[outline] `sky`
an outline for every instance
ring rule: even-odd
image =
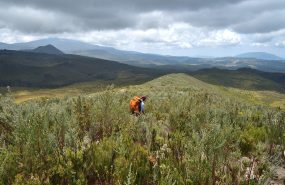
[[[239,53],[257,51],[271,52],[285,58],[285,0],[0,0],[0,42],[8,43],[23,42],[44,38],[55,37],[73,39],[95,44],[114,47],[119,49],[161,54],[193,56],[233,56]]]

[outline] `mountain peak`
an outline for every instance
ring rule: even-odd
[[[50,44],[44,46],[40,46],[32,50],[32,52],[39,53],[49,54],[60,55],[64,54],[63,52],[58,49],[54,46]]]

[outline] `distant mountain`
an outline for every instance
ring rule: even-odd
[[[49,54],[60,55],[64,54],[64,53],[52,45],[50,44],[45,46],[40,46],[32,50],[31,51],[31,52],[38,53]]]
[[[53,38],[48,38],[30,42],[10,44],[0,44],[0,49],[23,50],[30,50],[40,46],[51,44],[52,45],[65,53],[91,57],[114,61],[134,66],[170,70],[176,69],[180,71],[193,71],[201,69],[216,67],[226,69],[251,68],[268,72],[281,72],[285,73],[285,59],[278,60],[282,58],[276,56],[272,57],[265,53],[255,53],[254,57],[251,55],[239,55],[239,57],[231,57],[209,58],[197,58],[185,56],[171,56],[136,52],[132,51],[127,51],[115,49],[115,48],[89,44],[84,42],[67,39]],[[259,59],[262,55],[264,59]],[[272,65],[272,61],[274,61],[274,65]],[[268,59],[272,58],[272,60]]]
[[[251,58],[265,60],[282,60],[282,58],[273,54],[264,52],[250,52],[248,53],[244,53],[236,56],[236,57],[241,58]]]
[[[267,60],[248,57],[230,57],[208,58],[196,58],[184,56],[171,56],[151,54],[144,53],[123,51],[114,49],[113,50],[99,49],[92,49],[94,50],[89,50],[75,51],[71,53],[80,55],[117,61],[123,63],[136,66],[152,68],[167,69],[176,69],[184,71],[193,71],[201,69],[217,67],[227,69],[251,68],[267,72],[280,72],[285,73],[285,60],[276,60],[277,58],[273,60],[269,60],[267,56]],[[274,66],[272,62],[272,61],[274,61]]]
[[[8,44],[0,42],[0,49],[7,49],[8,45]]]
[[[174,62],[183,62],[192,58],[190,57],[166,56],[162,55],[141,53],[139,52],[119,50],[114,48],[96,45],[74,40],[57,38],[49,38],[45,39],[42,39],[29,42],[0,45],[0,49],[19,50],[30,50],[40,46],[46,45],[50,44],[62,51],[66,53],[86,56],[103,59],[116,61],[137,66],[142,66],[146,64],[156,64],[160,65],[167,64],[171,64]]]
[[[0,50],[0,86],[8,86],[6,85],[25,87],[58,87],[75,83],[80,82],[95,81],[99,81],[111,83],[137,83],[152,79],[161,75],[166,73],[160,70],[153,70],[131,66],[128,65],[106,60],[80,56],[76,55],[68,55],[64,54],[60,55],[55,55],[20,51],[6,50]]]
[[[183,71],[181,72],[192,71],[196,71],[201,69],[214,68],[227,69],[234,70],[242,68],[249,68],[258,70],[260,71],[277,73],[275,72],[284,73],[285,73],[285,61],[283,60],[264,60],[249,58],[247,58],[223,57],[225,58],[210,58],[206,59],[198,58],[194,58],[190,59],[185,62],[175,62],[171,64],[161,65],[145,65],[146,67],[162,69],[178,69]]]
[[[67,39],[57,38],[45,38],[47,39],[42,39],[29,42],[18,43],[2,45],[2,47],[0,43],[0,49],[19,50],[30,50],[40,46],[48,45],[50,44],[54,46],[60,50],[66,53],[71,53],[71,51],[86,50],[96,49],[101,48],[109,48],[107,47],[99,46],[79,41]]]
[[[114,60],[123,63],[131,65],[139,66],[152,65],[165,65],[181,63],[189,63],[187,62],[197,59],[195,58],[184,56],[175,56],[163,55],[144,53],[129,51],[118,50],[113,48],[96,48],[98,49],[86,50],[74,51],[71,53],[75,54],[92,57],[99,58],[101,58],[109,60]]]

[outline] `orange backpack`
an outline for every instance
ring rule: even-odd
[[[139,105],[140,101],[141,101],[139,96],[136,96],[132,98],[130,102],[130,109],[132,113],[139,113]]]

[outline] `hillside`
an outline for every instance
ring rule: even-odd
[[[36,53],[51,54],[56,55],[60,55],[64,54],[64,53],[52,45],[50,43],[49,45],[41,46],[38,47],[30,51]]]
[[[229,69],[250,68],[262,71],[269,72],[278,72],[285,73],[285,62],[283,59],[277,60],[270,60],[269,58],[265,59],[267,60],[248,57],[231,57],[209,58],[196,58],[184,56],[168,56],[151,54],[134,52],[123,51],[112,49],[95,49],[91,50],[83,50],[71,52],[80,55],[91,57],[113,60],[130,65],[144,67],[160,69],[176,69],[182,71],[182,72],[191,71],[216,67],[225,69]]]
[[[144,68],[132,66],[111,61],[75,55],[55,55],[40,53],[25,52],[6,50],[0,51],[0,87],[10,86],[17,87],[32,87],[36,88],[49,87],[60,87],[72,84],[87,82],[95,82],[103,84],[138,84],[154,78],[164,74],[185,72],[190,74],[201,80],[212,84],[251,90],[265,90],[281,92],[285,92],[285,77],[284,73],[276,73],[262,72],[257,70],[245,68],[234,70],[230,70],[213,68],[198,70],[197,66],[192,66],[197,70],[189,72],[186,66],[172,65],[167,65],[162,68],[153,66],[150,68]]]
[[[145,69],[122,64],[116,62],[99,59],[85,57],[74,55],[54,55],[38,53],[25,52],[6,50],[2,50],[0,53],[0,86],[5,86],[10,85],[10,86],[43,87],[56,87],[81,82],[102,80],[107,82],[110,81],[113,83],[127,83],[145,81],[163,74],[162,71]]]
[[[239,98],[240,100],[244,100],[253,104],[260,105],[275,107],[279,107],[285,110],[285,94],[266,90],[259,91],[255,90],[244,90],[236,88],[231,88],[220,85],[216,86],[191,77],[185,74],[171,74],[158,79],[152,81],[144,84],[140,86],[132,86],[132,88],[137,87],[142,89],[141,93],[145,93],[144,92],[146,88],[152,88],[156,86],[161,88],[163,86],[167,85],[167,81],[172,87],[179,86],[190,86],[198,89],[202,88],[210,92],[215,92],[218,94],[225,94],[233,98]],[[16,103],[20,103],[31,100],[48,99],[55,97],[63,98],[70,96],[75,96],[79,94],[88,94],[101,91],[105,89],[109,85],[114,83],[108,83],[100,81],[98,82],[90,82],[78,83],[71,85],[59,88],[47,89],[48,88],[41,89],[35,88],[11,87],[12,95]],[[125,91],[124,84],[116,84],[115,86],[117,91]],[[7,91],[7,87],[0,89],[0,93],[5,94]]]
[[[139,66],[154,65],[170,65],[187,62],[188,63],[192,60],[194,61],[198,59],[190,57],[182,56],[172,56],[153,54],[136,52],[132,51],[127,51],[119,50],[112,48],[96,48],[98,49],[86,50],[82,50],[70,52],[72,53],[80,55],[92,57],[105,59],[118,61],[119,62],[131,65]]]
[[[264,60],[283,60],[282,58],[273,54],[264,52],[248,52],[250,53],[245,53],[237,55],[236,57],[239,58],[252,58]]]
[[[253,90],[267,90],[272,91],[285,92],[285,73],[269,73],[256,70],[247,68],[243,68],[235,70],[229,70],[214,68],[209,69],[204,69],[189,73],[199,79],[212,84],[229,87],[233,87],[242,89]]]
[[[173,74],[161,77],[141,85],[123,87],[119,89],[109,88],[99,92],[61,99],[55,98],[32,101],[17,105],[8,97],[0,97],[1,146],[0,161],[3,161],[0,173],[0,184],[7,184],[77,184],[128,184],[191,184],[247,184],[250,180],[245,177],[251,172],[256,177],[250,181],[259,184],[264,184],[269,181],[272,165],[277,165],[284,160],[281,156],[284,130],[285,112],[277,108],[272,108],[252,102],[245,94],[237,96],[238,92],[232,89],[223,88],[211,85],[184,74]],[[146,108],[146,114],[139,117],[135,117],[129,114],[128,102],[135,95],[147,95]],[[247,172],[247,167],[253,167],[251,171]]]

